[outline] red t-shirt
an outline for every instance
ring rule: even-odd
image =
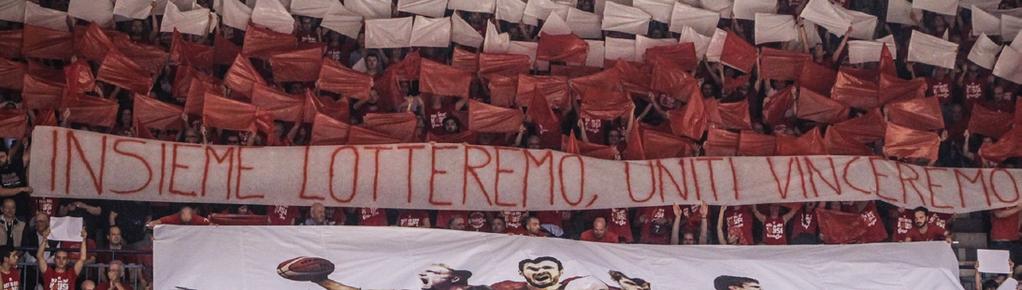
[[[438,211],[436,219],[436,224],[432,227],[437,228],[448,228],[450,221],[456,217],[460,217],[464,219],[468,224],[468,212],[462,211]]]
[[[913,224],[914,214],[912,211],[905,210],[897,217],[896,224],[896,228],[893,234],[892,240],[897,241],[903,241],[909,236],[909,232],[913,230],[914,228]]]
[[[363,208],[359,208],[359,224],[366,226],[387,226],[388,224],[386,214],[382,211],[378,209]]]
[[[937,97],[940,103],[946,103],[950,101],[951,97],[951,85],[949,80],[946,77],[942,79],[937,79],[927,78],[928,87],[927,94],[929,96]]]
[[[425,111],[427,118],[427,123],[430,134],[431,133],[439,135],[450,134],[445,131],[443,121],[448,118],[453,118],[457,119],[455,112],[455,104],[446,100],[441,102],[440,108],[434,108],[431,103],[425,106]],[[464,130],[465,124],[460,124]],[[436,96],[428,98],[429,99],[436,98]]]
[[[919,229],[915,228],[912,229],[907,236],[909,238],[914,242],[925,241],[940,241],[945,239],[944,230],[930,223],[925,232],[920,232]]]
[[[267,214],[268,220],[270,225],[294,225],[299,213],[298,207],[290,206],[284,206],[279,205],[275,206],[267,206]]]
[[[490,232],[490,225],[487,218],[487,215],[483,212],[476,211],[468,214],[466,230],[474,231],[479,232]]]
[[[967,100],[974,100],[981,99],[986,91],[986,82],[979,80],[973,80],[965,82],[964,87],[964,95]]]
[[[670,240],[672,222],[674,218],[674,214],[670,207],[665,206],[659,207],[648,207],[640,209],[640,216],[646,217],[641,227],[640,236],[640,242],[648,244],[668,244]],[[654,222],[660,218],[666,222],[660,223]]]
[[[540,211],[538,212],[534,212],[535,216],[539,219],[541,224],[550,224],[558,226],[563,228],[563,211]]]
[[[729,233],[732,232],[737,234],[739,238],[739,245],[750,245],[754,244],[752,230],[752,226],[749,222],[753,221],[749,208],[745,206],[740,206],[727,209],[725,213],[725,219]]]
[[[5,290],[20,290],[20,272],[16,269],[10,269],[9,273],[4,273],[0,272],[0,282],[3,285],[0,285],[0,289]]]
[[[60,204],[59,200],[52,198],[40,197],[42,198],[35,198],[35,212],[41,212],[45,214],[50,217],[54,217],[57,209]]]
[[[602,144],[606,143],[605,137],[607,133],[603,130],[605,126],[610,124],[611,122],[603,120],[583,116],[581,119],[583,130],[585,133],[589,143]]]
[[[764,223],[764,230],[763,243],[767,245],[786,245],[787,241],[785,231],[785,223],[782,217],[774,217],[772,218],[767,218]]]
[[[112,289],[112,286],[110,282],[103,282],[96,287],[96,290],[105,290]],[[133,288],[127,283],[122,283],[123,287],[124,288],[128,290],[133,290]]]
[[[80,258],[80,251],[76,250],[80,247],[81,243],[79,242],[62,241],[57,244],[57,248],[71,249],[68,254],[69,260],[74,261]],[[87,249],[91,251],[96,249],[96,242],[92,239],[86,239],[86,245]],[[89,256],[95,256],[94,252]]]
[[[792,237],[797,237],[800,235],[805,234],[816,235],[818,232],[818,224],[815,213],[815,208],[808,210],[804,207],[799,209],[799,213],[795,215],[795,223],[793,227]]]
[[[886,241],[888,234],[884,225],[880,220],[875,203],[871,201],[867,206],[860,214],[867,228],[866,232],[862,237],[861,242],[877,242]]]
[[[587,230],[580,235],[580,240],[585,241],[595,242],[612,243],[620,243],[620,240],[616,233],[610,231],[606,231],[602,238],[596,238],[593,230]]]
[[[623,208],[612,208],[614,209],[604,210],[600,215],[604,217],[607,222],[608,232],[614,232],[620,239],[624,243],[630,243],[634,241],[633,234],[631,228],[628,210]]]
[[[400,210],[398,214],[398,225],[402,227],[420,227],[426,224],[429,219],[429,215],[427,211],[421,210]]]
[[[525,234],[526,232],[525,228],[523,224],[523,219],[527,214],[526,212],[516,211],[505,211],[501,213],[504,219],[506,226],[506,233],[515,234]]]
[[[1017,212],[1009,216],[1002,218],[997,217],[991,213],[991,223],[990,240],[995,241],[1015,241],[1019,240],[1019,214]]]
[[[43,284],[44,290],[73,290],[77,289],[76,281],[77,279],[77,275],[73,269],[69,268],[62,272],[58,273],[56,269],[50,267],[43,275]]]
[[[932,225],[938,227],[942,230],[947,230],[949,221],[953,215],[944,213],[931,213],[927,221]]]
[[[163,217],[159,219],[161,224],[178,225],[209,225],[210,221],[205,217],[198,215],[193,214],[191,220],[187,223],[182,221],[179,214],[175,214]]]

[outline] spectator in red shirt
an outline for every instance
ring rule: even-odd
[[[493,217],[490,221],[490,232],[495,233],[505,233],[507,232],[505,220],[501,217],[497,216],[499,217]]]
[[[663,206],[659,207],[649,207],[640,209],[640,213],[638,220],[641,226],[640,237],[640,242],[647,244],[669,244],[670,240],[670,226],[668,223],[674,219],[672,210],[668,207]]]
[[[359,208],[358,211],[359,224],[365,226],[387,226],[388,224],[387,217],[384,211],[374,208]]]
[[[124,263],[118,260],[115,260],[110,262],[106,273],[107,281],[99,284],[96,288],[96,290],[134,290],[129,284],[124,282]]]
[[[274,206],[267,206],[267,217],[270,225],[294,225],[297,219],[298,214],[298,207],[292,206],[287,206],[278,205]]]
[[[0,289],[5,290],[20,290],[21,278],[20,272],[17,268],[17,263],[20,257],[19,252],[11,247],[0,247],[0,254],[3,258],[2,262],[0,262]]]
[[[932,241],[945,240],[947,236],[944,230],[934,225],[929,222],[929,216],[930,214],[928,209],[924,207],[918,207],[913,210],[913,223],[914,227],[903,241],[905,242],[920,241]]]
[[[146,225],[149,229],[161,224],[182,225],[210,225],[208,218],[202,216],[194,213],[194,209],[188,206],[184,207],[176,214],[163,217],[157,220],[151,221]]]
[[[541,223],[539,218],[535,216],[527,216],[525,224],[525,231],[524,235],[532,237],[546,237],[550,235],[542,228]]]
[[[527,212],[517,211],[505,211],[501,213],[504,223],[505,233],[525,235],[526,231],[523,225],[524,219],[528,214]]]
[[[608,231],[605,217],[596,217],[592,224],[592,229],[584,231],[580,236],[580,240],[585,241],[609,243],[621,243],[620,239],[616,233]]]
[[[431,227],[431,223],[428,212],[423,210],[400,210],[398,216],[398,226],[405,227],[416,227],[429,228]]]
[[[672,208],[675,214],[674,220],[672,228],[671,244],[675,245],[679,243],[685,245],[708,244],[708,224],[707,222],[708,206],[705,202],[699,205],[698,211],[696,214],[688,215],[686,219],[699,219],[699,232],[697,238],[696,233],[689,230],[681,230],[683,221],[682,220],[684,209],[678,205],[674,205]]]
[[[48,229],[42,236],[36,256],[39,272],[43,274],[43,290],[54,290],[75,289],[78,276],[81,272],[85,264],[87,255],[87,250],[86,243],[80,243],[80,251],[79,258],[74,262],[73,266],[68,267],[69,259],[69,253],[63,250],[57,250],[54,255],[54,264],[52,268],[47,263],[45,257],[45,253],[48,243],[47,238],[50,233]],[[87,232],[83,229],[81,234],[83,241],[87,239]]]
[[[791,210],[783,215],[780,215],[780,210],[781,206],[778,204],[769,204],[769,215],[765,215],[759,211],[758,206],[752,206],[753,215],[763,224],[763,238],[762,242],[767,245],[787,245],[786,232],[786,224],[795,214],[796,210]]]

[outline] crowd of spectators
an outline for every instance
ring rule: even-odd
[[[836,240],[821,233],[819,211],[860,215],[865,222],[844,230],[859,232],[854,239],[836,239],[839,243],[880,242],[951,241],[954,215],[929,212],[926,208],[905,209],[881,202],[823,202],[745,206],[684,205],[580,211],[502,212],[410,210],[324,207],[195,204],[185,205],[151,202],[59,199],[32,196],[25,171],[30,164],[30,134],[4,139],[0,153],[0,195],[5,198],[0,209],[0,279],[4,289],[23,289],[42,280],[44,289],[132,289],[123,281],[125,264],[152,267],[152,228],[158,224],[208,225],[236,223],[239,216],[262,216],[251,223],[274,225],[348,225],[416,227],[583,240],[604,243],[771,245],[830,243]],[[342,122],[357,126],[383,114],[412,113],[416,123],[413,136],[396,138],[406,142],[438,141],[561,150],[564,137],[593,148],[609,148],[610,154],[592,153],[597,158],[626,159],[636,130],[669,135],[688,147],[660,158],[744,153],[713,150],[702,132],[698,138],[674,134],[670,119],[686,106],[674,96],[641,88],[627,91],[635,109],[627,115],[600,119],[581,111],[573,91],[568,102],[549,105],[558,126],[543,125],[529,113],[518,132],[471,132],[468,127],[468,101],[492,103],[490,79],[474,77],[468,98],[421,93],[416,79],[393,80],[388,73],[419,57],[450,65],[458,52],[480,53],[478,48],[454,44],[447,48],[366,49],[362,33],[357,39],[319,26],[321,19],[295,15],[297,41],[324,44],[324,57],[377,79],[398,83],[399,92],[375,87],[364,99],[319,90],[313,82],[275,82],[270,62],[256,57],[249,59],[270,88],[294,95],[310,93],[327,107],[338,105]],[[912,16],[920,23],[914,26],[883,22],[887,1],[849,0],[835,2],[847,8],[878,16],[877,36],[892,35],[897,45],[893,53],[899,78],[926,80],[926,97],[939,99],[944,128],[929,132],[941,135],[938,159],[891,155],[884,151],[883,137],[859,142],[869,153],[916,164],[950,167],[1020,167],[1019,155],[993,159],[985,158],[980,149],[998,142],[999,137],[969,131],[970,116],[979,111],[1014,114],[1021,87],[965,59],[976,37],[971,31],[970,11],[962,8],[955,17],[915,9]],[[96,79],[94,89],[83,94],[117,101],[117,119],[112,127],[88,123],[69,108],[26,109],[21,90],[0,89],[4,109],[26,112],[28,125],[56,125],[111,134],[194,143],[248,146],[306,145],[313,141],[312,123],[275,120],[271,130],[237,131],[205,125],[201,116],[182,114],[179,129],[153,128],[139,124],[132,113],[137,95],[127,89]],[[789,139],[824,133],[834,124],[798,118],[794,101],[775,100],[784,91],[799,92],[796,82],[765,79],[753,72],[745,73],[719,63],[702,62],[688,75],[698,82],[698,95],[722,109],[737,108],[748,120],[710,121],[710,130],[723,134],[757,134]],[[801,41],[760,46],[809,53],[813,62],[833,70],[849,68],[878,74],[876,63],[848,64],[847,37],[838,37],[821,29],[808,31],[800,20]],[[913,29],[960,44],[959,58],[953,70],[905,61],[909,36]],[[1022,255],[1019,227],[1020,205],[988,213],[990,246]],[[115,28],[136,43],[170,51],[173,34],[159,32],[160,15],[117,22]],[[168,104],[185,105],[188,94],[177,94],[180,71],[198,69],[183,61],[169,61],[159,66],[150,97]],[[490,21],[516,41],[538,41],[540,27],[495,20],[493,14],[447,10],[447,14],[457,13],[482,35]],[[84,219],[83,243],[47,241],[50,217],[76,216]],[[84,61],[94,76],[101,63],[85,59],[42,59],[19,57],[5,60],[28,64],[30,71],[57,71]],[[191,43],[210,46],[223,39],[243,47],[246,32],[220,24],[209,36],[186,35]],[[534,67],[530,74],[578,77],[600,70],[556,61],[543,68]],[[751,41],[753,35],[752,21],[721,19],[719,27]],[[841,119],[883,123],[887,112],[851,108]],[[97,280],[77,279],[84,266],[95,263],[107,265],[108,273]],[[805,0],[779,0],[779,13],[797,15],[807,5]],[[665,23],[651,21],[649,38],[678,38]],[[221,80],[232,64],[227,61],[199,74]],[[69,0],[32,0],[46,8],[67,11]],[[90,23],[69,16],[69,31],[85,31]],[[245,101],[249,97],[217,84],[223,96]],[[571,0],[577,9],[593,12],[594,0]],[[23,264],[37,265],[39,275],[18,275]],[[20,23],[0,21],[0,32],[23,29]],[[1003,0],[998,9],[1020,8],[1018,0]],[[606,36],[631,39],[636,36],[607,30]],[[822,42],[806,46],[806,34],[815,34]],[[605,67],[638,66],[608,61]],[[212,1],[196,0],[198,7],[209,7]],[[766,112],[782,105],[780,116]],[[513,107],[527,112],[530,103]],[[68,283],[70,288],[58,288],[55,283]],[[996,43],[1012,41],[991,36]],[[394,16],[409,15],[395,10]],[[803,154],[835,153],[811,151]]]

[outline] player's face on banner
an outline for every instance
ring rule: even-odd
[[[422,289],[441,289],[449,285],[452,277],[451,270],[438,265],[434,265],[429,267],[419,274],[419,277],[423,284]]]
[[[559,280],[561,273],[556,263],[552,261],[541,261],[543,262],[532,264],[526,264],[522,270],[522,274],[531,286],[539,288],[543,288],[551,286],[559,282]]]

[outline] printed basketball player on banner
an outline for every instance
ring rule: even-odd
[[[561,261],[554,257],[544,256],[518,262],[518,272],[525,281],[503,281],[488,285],[470,285],[469,280],[473,273],[467,270],[458,270],[444,264],[433,264],[426,267],[418,276],[422,284],[421,289],[438,290],[648,290],[653,289],[650,282],[640,278],[632,278],[618,271],[610,270],[609,274],[613,281],[608,283],[587,275],[565,277],[566,271]],[[347,285],[327,277],[335,270],[335,265],[326,259],[315,257],[296,257],[280,263],[277,268],[277,274],[286,279],[303,282],[307,281],[317,284],[327,290],[356,290],[361,288]],[[733,285],[736,277],[720,276],[715,285]],[[742,289],[759,289],[757,288],[738,288]],[[722,280],[722,277],[730,277]],[[728,290],[733,288],[722,288]]]

